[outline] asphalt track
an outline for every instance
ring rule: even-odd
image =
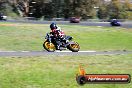
[[[7,57],[8,55],[8,57],[12,56],[10,57],[15,56],[22,56],[20,57],[29,56],[44,56],[49,55],[64,56],[74,56],[81,55],[79,56],[84,55],[82,56],[86,55],[84,56],[91,55],[117,55],[128,54],[132,54],[132,51],[127,51],[123,50],[125,51],[81,51],[77,52],[65,51],[58,51],[54,52],[40,51],[0,51],[0,57]]]
[[[52,24],[50,23],[54,22],[58,24],[67,25],[76,25],[89,26],[100,26],[107,27],[111,27],[110,22],[94,22],[86,21],[82,21],[79,23],[71,23],[68,21],[40,21],[26,20],[7,20],[7,22],[21,23],[27,23],[40,24]],[[132,21],[128,22],[127,21],[125,22],[121,22],[121,26],[119,27],[128,28],[132,28]]]

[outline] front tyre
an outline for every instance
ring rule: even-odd
[[[72,43],[68,45],[68,49],[72,51],[73,52],[78,52],[80,48],[79,44],[77,42],[73,42],[75,43]]]
[[[56,49],[54,44],[47,41],[45,41],[43,45],[44,49],[45,49],[49,52],[54,52]]]

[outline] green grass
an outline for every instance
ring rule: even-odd
[[[78,68],[81,63],[88,74],[128,74],[132,75],[132,54],[128,54],[130,55],[104,55],[98,56],[100,55],[90,56],[54,56],[56,55],[49,56],[47,55],[43,57],[0,57],[0,88],[83,88],[132,88],[132,83],[126,84],[87,84],[83,86],[81,86],[76,83],[75,77],[78,72]],[[70,35],[74,37],[76,42],[77,41],[80,45],[82,50],[99,50],[101,51],[106,50],[132,50],[132,29],[119,28],[115,27],[91,27],[87,26],[71,25],[59,25],[65,32],[68,35]],[[4,22],[6,23],[2,22],[0,24],[0,51],[5,50],[14,50],[18,51],[25,50],[43,50],[42,44],[43,44],[45,34],[50,31],[48,23],[47,25],[39,24],[10,23]]]
[[[132,29],[119,28],[115,27],[94,27],[88,26],[70,25],[59,25],[65,32],[68,35],[73,36],[75,41],[77,41],[80,45],[81,46],[81,50],[101,50],[99,51],[106,50],[132,50]],[[24,50],[43,50],[42,44],[43,44],[45,34],[50,31],[48,23],[47,25],[43,24],[31,24],[13,23],[2,23],[1,21],[0,26],[0,50],[15,50],[19,51]]]
[[[76,82],[75,77],[78,72],[78,68],[81,63],[88,75],[89,74],[128,74],[132,75],[132,54],[128,55],[119,55],[91,56],[50,56],[46,55],[45,57],[0,57],[0,88],[83,88],[81,87],[86,88],[132,88],[132,83],[126,84],[87,84],[83,86],[78,85]]]

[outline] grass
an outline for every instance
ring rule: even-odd
[[[132,54],[128,54],[130,55],[119,55],[91,56],[53,56],[55,55],[51,56],[46,55],[45,57],[0,57],[0,88],[82,88],[80,87],[87,88],[130,88],[132,87],[132,83],[126,84],[87,84],[83,86],[78,85],[76,82],[75,77],[78,72],[78,70],[79,64],[83,64],[82,65],[88,74],[128,74],[132,75],[132,58],[131,60]]]
[[[132,63],[132,58],[131,60],[132,54],[127,54],[129,55],[109,55],[81,56],[57,56],[53,55],[51,56],[45,55],[43,58],[42,56],[38,57],[0,57],[0,88],[83,88],[130,88],[132,87],[132,83],[126,84],[87,84],[83,86],[78,85],[76,82],[75,77],[78,72],[78,68],[81,63],[88,74],[128,74],[132,75]],[[96,50],[100,51],[107,50],[132,50],[132,29],[128,29],[115,27],[92,27],[86,26],[72,25],[58,25],[64,30],[66,34],[73,36],[78,43],[80,44],[81,48],[81,50]],[[17,23],[13,23],[1,22],[0,25],[0,51],[5,50],[17,50],[15,51],[28,50],[43,50],[42,44],[44,40],[45,33],[50,31],[49,26],[50,25],[42,24],[31,24]]]
[[[132,50],[132,29],[128,29],[115,27],[91,27],[87,26],[71,25],[59,25],[65,32],[68,35],[73,36],[75,41],[76,41],[80,44],[81,48],[81,50],[96,50],[100,51],[107,50]],[[13,23],[1,22],[0,25],[0,50],[17,50],[15,51],[28,50],[32,51],[35,50],[43,50],[42,44],[43,44],[45,34],[50,31],[49,26],[48,24],[31,24],[17,23]]]

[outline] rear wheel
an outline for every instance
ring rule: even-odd
[[[45,41],[43,45],[44,49],[45,49],[49,52],[54,52],[56,49],[54,44],[47,41]]]
[[[76,42],[73,43],[68,45],[68,49],[72,51],[73,52],[78,52],[80,48],[79,44]]]

